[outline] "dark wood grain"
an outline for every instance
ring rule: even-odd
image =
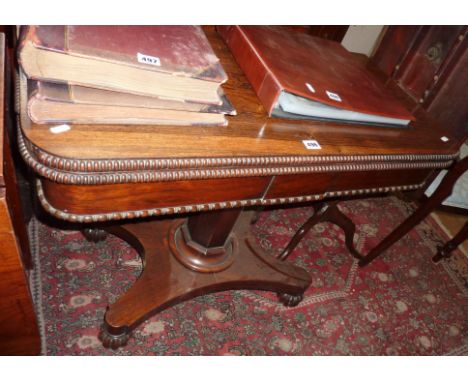
[[[425,92],[433,81],[434,75],[436,75],[446,59],[450,54],[454,45],[458,42],[458,37],[463,34],[464,26],[454,26],[441,25],[437,26],[432,26],[422,37],[422,39],[413,53],[409,58],[402,63],[398,73],[396,79],[407,92],[413,96],[415,100],[425,99]]]
[[[305,174],[297,175],[287,175],[275,177],[265,196],[267,198],[274,198],[292,196],[294,196],[321,194],[329,189],[334,179],[334,174],[330,172],[328,173]]]
[[[27,184],[20,182],[17,163],[21,158],[16,157],[13,152],[16,148],[13,143],[14,141],[11,136],[15,131],[15,127],[10,125],[14,123],[10,119],[5,126],[5,130],[3,135],[4,141],[3,149],[6,196],[9,208],[13,216],[12,222],[15,234],[17,236],[19,245],[21,249],[20,253],[23,264],[26,269],[31,269],[32,265],[31,252],[27,230],[27,224],[29,221],[29,216],[26,210],[31,207],[27,203],[31,204],[31,194]],[[6,117],[11,117],[11,114]]]
[[[120,211],[128,211],[188,205],[202,203],[209,203],[256,198],[261,197],[269,182],[269,177],[249,177],[246,178],[164,182],[108,185],[86,186],[74,186],[56,183],[46,180],[42,181],[46,198],[55,208],[76,214],[105,213]]]
[[[446,133],[450,134],[456,142],[463,143],[468,135],[468,109],[464,102],[468,78],[468,26],[389,26],[374,55],[370,61],[389,79],[388,86],[394,83],[407,94],[407,104],[418,113],[425,113],[435,119]]]
[[[6,72],[5,63],[5,56],[6,52],[5,47],[5,37],[3,33],[0,33],[0,150],[0,183],[0,187],[4,187],[5,183],[3,166],[4,166],[3,160],[4,140],[5,130],[4,126],[5,122],[5,94],[6,90],[5,85],[5,70]]]
[[[331,192],[356,189],[369,189],[383,187],[415,184],[419,184],[423,182],[431,172],[431,170],[424,170],[399,170],[377,171],[358,171],[342,172],[342,171],[322,173],[298,175],[288,175],[276,177],[273,182],[266,195],[267,198],[272,198],[293,196],[318,194],[326,192]]]
[[[4,123],[9,123],[7,106],[10,99],[5,82],[5,64],[4,35],[0,33],[0,170],[0,241],[1,245],[0,254],[0,355],[37,355],[40,351],[40,339],[35,315],[23,260],[29,261],[29,242],[19,196],[19,192],[9,143],[8,130]]]
[[[241,210],[233,210],[196,214],[188,219],[187,226],[190,232],[192,239],[204,247],[220,247],[224,246],[229,235],[241,212]]]
[[[181,249],[174,243],[174,234],[183,221],[179,220],[156,222],[145,222],[126,225],[109,231],[132,244],[141,251],[145,261],[145,267],[142,274],[133,286],[113,304],[106,311],[104,329],[101,335],[104,345],[111,347],[122,346],[126,341],[131,330],[143,320],[153,314],[177,303],[199,295],[230,289],[264,289],[300,297],[311,281],[307,272],[302,269],[267,256],[250,241],[246,241],[248,226],[248,219],[243,219],[232,234],[235,244],[233,264],[225,270],[213,273],[196,272],[182,265],[172,253]]]
[[[3,187],[0,191],[0,241],[1,245],[0,256],[0,355],[38,355],[40,351],[40,339],[36,319],[28,286],[26,275],[21,260],[20,251],[14,231]]]
[[[389,26],[386,31],[381,41],[372,58],[373,63],[388,77],[391,77],[395,70],[398,70],[399,65],[407,54],[409,50],[414,43],[419,31],[422,27],[421,26],[407,25],[400,25],[396,26]]]
[[[429,113],[437,117],[450,132],[454,135],[457,140],[462,141],[468,139],[468,107],[466,107],[465,96],[468,85],[468,32],[465,32],[465,37],[456,52],[454,52],[450,62],[438,74],[438,79],[431,84],[428,95],[425,99],[423,107],[425,107]]]

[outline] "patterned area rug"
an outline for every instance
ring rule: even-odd
[[[261,291],[231,291],[202,296],[170,308],[152,317],[137,328],[126,347],[115,351],[104,349],[97,338],[106,306],[130,287],[141,271],[141,262],[135,251],[120,239],[111,236],[97,244],[87,242],[79,232],[57,230],[38,223],[36,227],[38,235],[36,263],[40,271],[32,276],[43,335],[43,354],[52,355],[415,355],[468,354],[467,303],[468,258],[458,250],[451,259],[436,265],[430,261],[437,244],[448,239],[440,228],[430,217],[369,266],[360,269],[345,247],[343,233],[338,227],[325,223],[317,225],[304,239],[288,260],[310,271],[313,281],[301,305],[287,309],[277,302],[275,294]],[[366,253],[411,212],[411,206],[393,197],[341,202],[339,208],[357,224],[355,243],[359,251]],[[261,246],[272,254],[278,253],[303,222],[312,214],[312,207],[264,211],[251,230]]]

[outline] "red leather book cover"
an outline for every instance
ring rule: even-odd
[[[227,77],[211,47],[202,29],[198,26],[29,26],[24,29],[21,45],[31,41],[36,48],[64,53],[70,55],[82,56],[99,60],[115,62],[125,65],[138,67],[144,70],[156,71],[178,76],[183,76],[221,83],[226,81]]]
[[[336,42],[315,37],[278,26],[218,26],[217,30],[223,38],[246,75],[270,115],[281,92],[285,91],[321,103],[346,110],[386,117],[414,120],[413,116],[391,95],[382,82],[366,69],[365,64],[355,55]]]

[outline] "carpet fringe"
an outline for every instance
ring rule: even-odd
[[[447,261],[441,260],[440,263],[449,276],[465,297],[468,297],[468,291],[463,282],[460,278],[453,270],[449,265]],[[436,225],[445,236],[443,239],[444,243],[451,239],[450,234],[438,217],[431,213],[428,218],[432,223]],[[468,259],[468,254],[464,250],[462,246],[458,246],[453,252],[460,251],[464,257]]]
[[[40,355],[47,355],[47,346],[45,330],[45,322],[42,301],[42,291],[41,268],[39,252],[39,242],[38,223],[35,217],[32,217],[28,226],[28,233],[30,244],[30,251],[33,264],[33,268],[30,273],[29,282],[38,325],[39,333],[40,334],[41,350]]]
[[[465,344],[460,347],[456,349],[454,349],[449,352],[444,354],[444,356],[455,356],[468,355],[468,344]]]
[[[280,303],[258,295],[250,291],[240,291],[240,294],[255,302],[273,309],[278,312],[291,311],[331,300],[340,298],[344,298],[350,295],[358,266],[358,261],[354,260],[349,272],[344,289],[338,291],[326,292],[321,293],[305,297],[303,301],[294,307],[286,307]]]

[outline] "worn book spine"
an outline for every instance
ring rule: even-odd
[[[217,30],[228,46],[236,60],[254,89],[256,93],[269,115],[271,115],[272,111],[283,88],[278,80],[269,69],[253,45],[249,42],[248,38],[243,32],[239,26],[217,26]]]
[[[45,101],[86,105],[120,106],[125,107],[176,110],[186,111],[235,115],[236,111],[226,96],[222,88],[218,89],[219,96],[222,101],[222,105],[214,105],[201,103],[176,101],[163,99],[155,97],[148,97],[119,92],[105,90],[79,86],[32,80],[28,80],[29,97],[28,106],[28,110],[31,110],[34,103],[40,101]]]
[[[209,125],[224,126],[228,123],[223,113],[207,112],[203,110],[197,111],[183,110],[128,106],[109,104],[74,103],[73,97],[69,92],[69,88],[65,85],[50,84],[38,81],[29,80],[21,73],[20,79],[21,93],[26,94],[20,103],[26,106],[27,115],[32,122],[39,124],[60,123],[83,124],[148,124],[189,126],[194,125]],[[227,104],[223,105],[225,111],[236,112],[225,96]]]

